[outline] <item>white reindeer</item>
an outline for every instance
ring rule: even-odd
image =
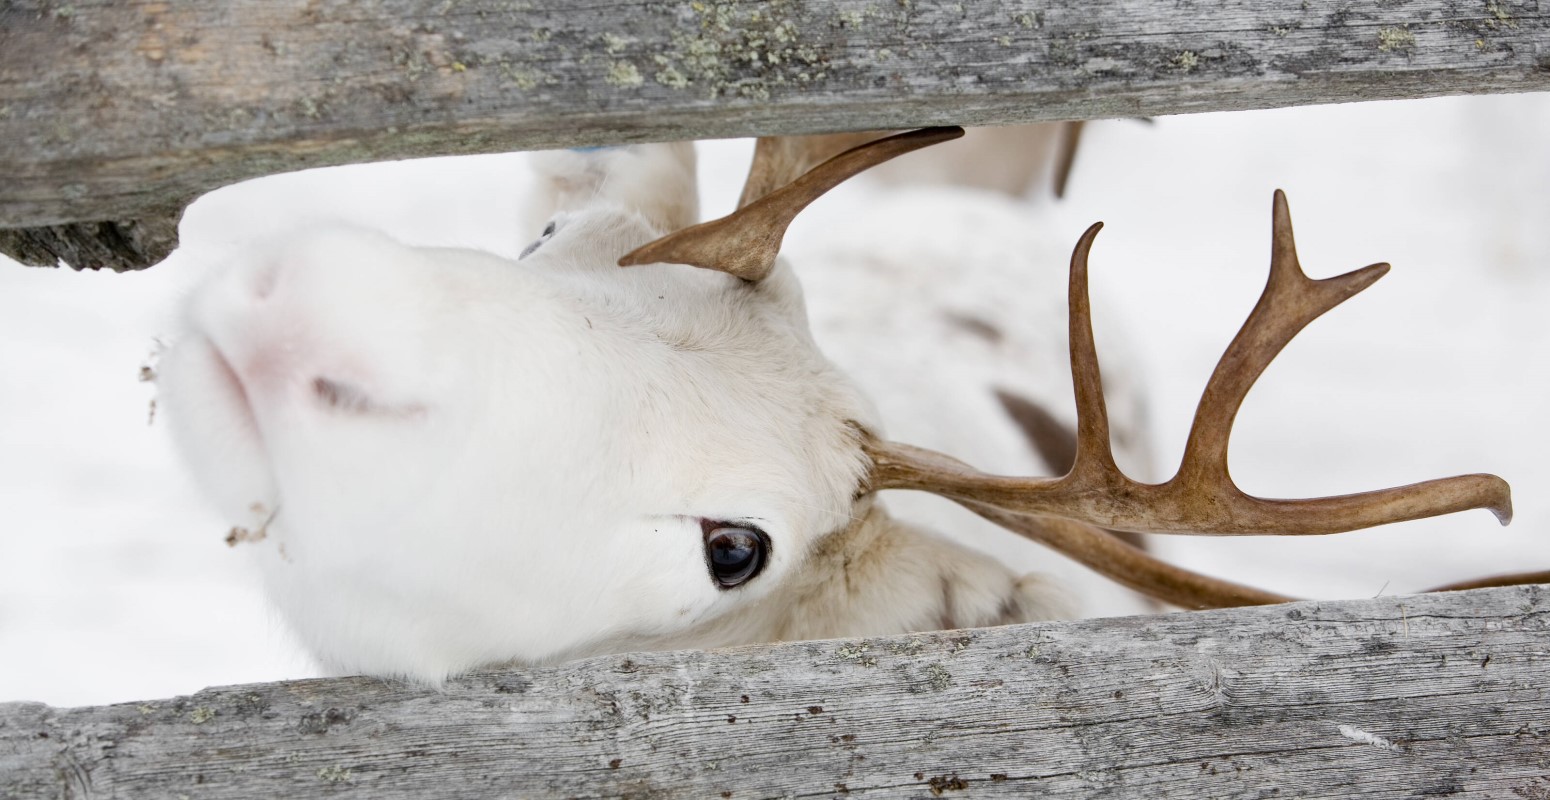
[[[1506,513],[1506,486],[1491,476],[1468,476],[1366,495],[1317,501],[1262,501],[1237,493],[1225,475],[1226,431],[1249,383],[1301,325],[1377,277],[1373,268],[1319,283],[1296,274],[1284,201],[1277,201],[1277,294],[1214,379],[1181,477],[1163,485],[1134,484],[1114,468],[1085,307],[1085,264],[1095,227],[1072,258],[1072,317],[1079,434],[1072,471],[1065,479],[992,479],[944,456],[884,439],[884,418],[814,342],[796,275],[776,254],[791,217],[825,190],[871,164],[953,135],[940,128],[867,143],[806,171],[851,138],[762,141],[741,209],[727,218],[698,226],[692,149],[684,144],[550,155],[540,160],[539,190],[556,215],[519,260],[459,249],[409,247],[374,232],[331,226],[289,236],[220,266],[186,303],[186,331],[160,364],[161,403],[193,473],[256,549],[270,596],[307,646],[333,672],[402,676],[432,682],[473,667],[625,651],[889,633],[1037,620],[1071,613],[1069,600],[1045,577],[1016,574],[999,561],[889,515],[873,492],[888,488],[928,489],[1170,603],[1197,607],[1282,599],[1170,568],[1096,527],[1177,532],[1325,532],[1482,506]],[[1049,312],[1012,336],[997,359],[1031,361],[1045,370],[1007,378],[982,401],[997,415],[1027,394],[1068,392],[1072,378],[1047,370],[1066,346],[1061,315]],[[875,281],[870,291],[897,291],[886,284],[980,268],[970,256],[958,265],[924,260],[907,272],[853,258],[845,282]],[[1027,448],[1004,415],[978,436],[991,467],[1022,470]],[[950,314],[935,322],[983,339],[1006,335],[1002,325]],[[1138,417],[1126,403],[1114,438],[1139,443]],[[909,350],[906,341],[882,340],[893,356]]]

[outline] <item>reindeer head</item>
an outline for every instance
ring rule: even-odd
[[[1072,344],[1081,421],[1078,464],[1067,478],[1035,481],[985,477],[943,456],[884,441],[867,402],[813,345],[796,279],[776,257],[786,224],[822,192],[868,166],[959,132],[930,128],[861,145],[807,170],[836,140],[801,148],[781,139],[762,142],[742,208],[725,219],[693,227],[692,168],[683,149],[606,156],[666,159],[629,181],[591,160],[554,174],[560,214],[517,261],[464,250],[407,247],[377,233],[323,228],[250,252],[211,277],[187,303],[187,333],[162,361],[162,398],[195,475],[232,518],[252,527],[271,596],[308,646],[332,669],[435,679],[470,667],[638,649],[891,632],[1038,619],[1059,603],[1038,580],[1016,577],[987,559],[886,518],[870,494],[885,487],[935,490],[1012,529],[1053,543],[1132,585],[1191,607],[1278,599],[1173,570],[1091,526],[1185,532],[1326,532],[1486,505],[1506,514],[1506,485],[1489,476],[1470,476],[1363,496],[1291,503],[1242,497],[1225,476],[1226,430],[1253,377],[1300,327],[1370,281],[1372,271],[1307,288],[1295,265],[1284,201],[1277,195],[1276,264],[1269,293],[1208,390],[1185,471],[1159,488],[1128,482],[1108,458],[1100,385],[1085,314],[1085,263],[1094,228],[1073,257]]]

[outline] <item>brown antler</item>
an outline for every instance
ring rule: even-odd
[[[1327,534],[1478,508],[1489,508],[1504,525],[1510,518],[1510,492],[1505,482],[1493,475],[1467,475],[1359,494],[1308,500],[1271,500],[1249,496],[1234,485],[1227,471],[1227,447],[1233,420],[1249,388],[1281,349],[1309,322],[1365,288],[1389,269],[1379,263],[1332,279],[1312,280],[1302,272],[1296,254],[1285,196],[1277,190],[1274,203],[1274,231],[1270,277],[1260,301],[1220,361],[1202,397],[1179,472],[1164,484],[1141,484],[1123,475],[1113,460],[1087,296],[1087,256],[1100,225],[1093,225],[1081,238],[1072,257],[1070,285],[1070,342],[1078,417],[1078,454],[1070,473],[1058,479],[1025,479],[985,475],[936,454],[906,445],[873,441],[866,445],[874,463],[872,488],[918,489],[1025,514],[1062,516],[1117,530],[1218,535],[1249,534]]]
[[[620,267],[654,263],[680,263],[729,273],[749,281],[762,280],[772,270],[786,229],[801,210],[835,186],[866,169],[903,154],[936,143],[960,137],[964,131],[957,127],[919,129],[859,145],[823,162],[782,187],[764,192],[758,191],[779,178],[786,167],[763,168],[778,154],[778,145],[770,145],[765,159],[756,159],[744,197],[745,205],[726,217],[679,230],[630,252],[619,260]],[[790,159],[799,164],[805,156],[799,153]]]
[[[1101,223],[1086,230],[1072,256],[1070,282],[1070,346],[1078,414],[1077,455],[1071,470],[1061,478],[1015,478],[985,475],[947,456],[911,446],[869,438],[862,444],[873,463],[869,489],[919,489],[948,497],[996,523],[1053,547],[1119,582],[1170,603],[1191,609],[1282,602],[1290,598],[1203,576],[1163,563],[1096,527],[1143,532],[1220,535],[1251,534],[1325,534],[1485,507],[1505,525],[1512,515],[1508,484],[1493,475],[1467,475],[1360,494],[1308,500],[1271,500],[1246,495],[1232,482],[1227,465],[1228,442],[1234,418],[1250,387],[1283,347],[1312,320],[1365,288],[1387,271],[1387,264],[1377,264],[1334,278],[1312,281],[1299,266],[1285,194],[1277,190],[1274,198],[1272,260],[1269,280],[1260,301],[1222,357],[1203,394],[1178,474],[1163,484],[1142,484],[1124,475],[1113,459],[1086,289],[1088,255]],[[1437,589],[1539,582],[1550,576],[1543,572],[1493,577]]]
[[[1166,563],[1127,543],[1107,531],[1076,521],[1054,517],[1039,517],[1014,513],[980,503],[959,500],[961,504],[990,521],[1060,552],[1114,581],[1161,601],[1181,608],[1195,610],[1281,603],[1298,599],[1207,576]],[[1514,585],[1550,583],[1550,570],[1500,575],[1458,582],[1425,590],[1429,593]]]

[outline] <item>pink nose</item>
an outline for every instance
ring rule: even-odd
[[[235,364],[239,377],[249,392],[271,393],[281,389],[289,383],[296,371],[296,359],[292,356],[291,349],[281,342],[266,344],[251,350]]]

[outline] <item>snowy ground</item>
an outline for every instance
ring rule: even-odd
[[[1039,208],[1040,222],[1068,246],[1093,219],[1108,223],[1093,258],[1147,363],[1160,463],[1176,463],[1196,398],[1218,355],[1259,294],[1267,261],[1270,190],[1289,191],[1303,264],[1316,278],[1382,260],[1396,268],[1371,290],[1317,322],[1288,348],[1249,397],[1234,438],[1233,471],[1246,490],[1276,497],[1338,493],[1472,471],[1497,471],[1514,485],[1518,520],[1501,530],[1482,512],[1323,539],[1169,539],[1158,550],[1191,567],[1290,593],[1333,598],[1403,593],[1461,577],[1550,566],[1550,467],[1539,453],[1550,441],[1549,326],[1541,315],[1550,299],[1550,94],[1320,107],[1091,125],[1067,201]],[[74,705],[168,696],[212,685],[310,675],[313,669],[267,612],[243,558],[221,542],[226,526],[204,506],[180,472],[161,428],[145,424],[153,388],[135,377],[192,269],[176,260],[141,274],[81,274],[0,264],[0,676],[0,698]],[[185,242],[209,242],[307,214],[369,216],[412,240],[454,242],[512,253],[524,237],[499,227],[515,210],[516,159],[485,156],[282,178],[222,191],[193,207],[183,223]],[[706,146],[707,215],[730,205],[746,142]],[[284,216],[253,206],[281,202]]]

